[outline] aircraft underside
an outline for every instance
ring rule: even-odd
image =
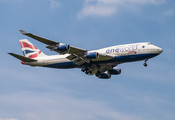
[[[145,60],[144,66],[146,67],[147,65],[146,61],[151,58],[156,56],[159,54],[138,54],[136,55],[119,56],[118,56],[113,59],[105,61],[94,61],[96,62],[91,61],[89,64],[85,63],[85,64],[78,66],[80,65],[74,64],[76,63],[69,61],[71,62],[59,63],[51,64],[43,66],[44,67],[54,68],[63,69],[80,68],[81,68],[81,71],[88,75],[94,75],[94,74],[98,77],[102,77],[106,78],[106,79],[111,77],[111,72],[109,72],[110,70],[114,70],[113,67],[117,66],[119,64],[129,62],[133,62]],[[115,72],[117,73],[113,74],[113,75],[117,75],[121,73],[121,69],[115,69]],[[106,70],[107,68],[108,70],[108,72],[104,74],[104,73]],[[110,66],[112,67],[107,67]],[[112,72],[114,73],[114,71]]]

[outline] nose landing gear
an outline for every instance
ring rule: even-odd
[[[145,63],[149,60],[147,59],[146,58],[143,65],[146,67],[147,67],[147,63]]]
[[[142,64],[146,67],[147,67],[147,63]]]

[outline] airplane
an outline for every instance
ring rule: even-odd
[[[19,30],[22,34],[32,38],[47,45],[49,45],[45,47],[49,49],[58,53],[60,54],[56,55],[46,55],[26,39],[19,40],[24,56],[12,53],[7,53],[9,54],[16,58],[20,60],[23,65],[38,66],[42,67],[57,68],[62,69],[79,68],[82,70],[81,71],[88,75],[95,75],[99,78],[103,79],[107,79],[111,78],[111,75],[117,75],[121,74],[121,69],[115,67],[118,65],[123,63],[139,61],[145,60],[143,65],[146,67],[147,66],[147,62],[149,59],[154,57],[162,53],[163,51],[161,48],[154,45],[149,42],[136,43],[130,44],[118,45],[90,51],[72,46],[67,44],[65,44],[47,39],[33,34],[32,33],[28,33],[22,30]]]

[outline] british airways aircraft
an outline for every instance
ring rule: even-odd
[[[52,55],[50,56],[46,55],[42,52],[30,42],[26,39],[19,40],[24,56],[19,55],[12,53],[7,53],[18,59],[22,61],[20,62],[25,65],[36,66],[64,69],[75,68],[81,68],[81,71],[86,73],[88,75],[94,75],[94,74],[99,78],[103,79],[107,79],[111,78],[111,75],[118,75],[121,73],[121,69],[117,68],[114,67],[118,65],[119,64],[129,62],[140,61],[144,60],[144,64],[143,64],[146,68],[148,59],[152,58],[162,53],[163,51],[161,48],[154,45],[148,42],[138,43],[119,45],[109,47],[90,51],[71,46],[70,45],[57,42],[26,32],[22,30],[20,30],[21,33],[47,45],[49,45],[45,47],[56,52],[60,54],[61,55]]]

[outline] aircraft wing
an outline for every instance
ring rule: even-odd
[[[71,54],[82,55],[87,52],[87,50],[81,49],[76,47],[70,46],[70,50],[68,51],[60,51],[54,48],[56,47],[62,44],[63,43],[56,42],[49,39],[38,36],[31,33],[28,33],[22,30],[19,30],[22,34],[32,38],[38,41],[48,45],[48,46],[45,47],[56,52],[61,53],[59,54],[64,54],[68,53]]]
[[[85,62],[89,63],[90,61],[91,60],[86,58],[87,50],[86,50],[79,48],[68,45],[67,45],[57,42],[51,40],[38,36],[31,33],[28,33],[22,30],[19,30],[22,34],[30,37],[38,41],[48,45],[48,46],[45,47],[47,48],[54,51],[59,53],[62,54],[67,54],[65,53],[71,54],[66,58],[79,65],[81,65],[85,63]],[[92,59],[92,61],[96,61],[107,60],[114,58],[115,57],[107,55],[99,54],[99,57],[95,59]],[[57,47],[62,45],[66,48],[68,47],[69,49],[64,51],[58,50]]]
[[[22,34],[30,37],[38,41],[48,45],[55,45],[60,43],[58,42],[56,42],[42,37],[35,35],[31,33],[28,33],[22,30],[19,30]]]
[[[31,62],[38,61],[30,58],[29,58],[16,54],[12,53],[7,53],[14,57],[25,62]]]

